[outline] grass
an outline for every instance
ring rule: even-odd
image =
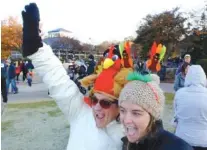
[[[41,101],[43,102],[39,101],[41,102],[26,103],[10,104],[8,104],[8,108],[11,108],[16,109],[11,112],[13,113],[19,109],[21,110],[22,109],[32,109],[48,107],[53,107],[54,109],[55,110],[51,110],[47,112],[43,112],[46,113],[51,117],[57,117],[61,115],[61,112],[59,108],[54,108],[58,106],[57,105],[55,101]],[[14,121],[10,120],[9,121],[1,122],[1,129],[2,131],[6,131],[8,129],[12,127]],[[172,105],[174,98],[174,94],[170,93],[165,93],[166,100],[166,104],[168,105]],[[67,125],[66,124],[66,128],[68,128],[71,126]],[[174,130],[173,128],[171,132],[174,132]],[[45,121],[46,121],[46,119],[42,119]]]
[[[25,107],[25,109],[30,108],[34,108],[49,107],[56,107],[57,105],[55,101],[41,101],[43,102],[39,101],[41,102],[26,103],[10,104],[8,104],[8,108],[24,109]],[[171,104],[173,103],[174,95],[173,93],[165,93],[166,100],[166,104]],[[53,116],[57,115],[60,111],[61,110],[56,110],[48,112],[49,115]]]
[[[30,108],[34,108],[49,107],[56,107],[57,106],[55,102],[56,101],[44,101],[42,102],[27,103],[23,103],[13,104],[8,104],[8,108],[13,108],[22,109],[26,108],[24,109]]]
[[[61,113],[60,109],[56,109],[56,110],[49,111],[47,112],[49,116],[53,117],[57,117],[57,116],[61,115]]]
[[[165,93],[165,99],[166,97],[165,103],[168,104],[173,104],[174,96],[174,94],[172,93]]]
[[[7,129],[12,127],[13,121],[12,120],[8,120],[10,121],[1,122],[1,131],[6,131]]]

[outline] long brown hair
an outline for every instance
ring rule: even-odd
[[[150,121],[148,125],[146,130],[147,134],[147,136],[154,137],[158,131],[159,128],[157,122],[159,122],[159,120],[156,120],[150,113]]]
[[[182,65],[181,70],[181,71],[185,76],[185,71],[186,69],[190,64],[186,62]]]

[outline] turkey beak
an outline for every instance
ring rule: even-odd
[[[114,61],[111,59],[107,58],[104,60],[103,67],[104,69],[108,69],[110,67],[114,64]]]

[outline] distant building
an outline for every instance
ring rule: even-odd
[[[48,38],[61,37],[72,37],[72,32],[62,28],[59,28],[54,30],[48,31]]]
[[[52,46],[52,44],[60,39],[60,37],[66,37],[73,38],[73,34],[72,32],[62,28],[57,28],[59,29],[55,29],[50,31],[49,30],[47,36],[44,37],[43,41],[47,44],[51,46]]]
[[[23,58],[22,54],[18,51],[11,51],[10,59],[11,58],[13,60],[18,60],[23,59]]]

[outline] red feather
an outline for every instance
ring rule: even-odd
[[[157,44],[154,40],[152,47],[151,46],[150,58],[153,59],[153,56],[156,54]]]
[[[112,58],[113,54],[114,46],[113,44],[111,47],[110,45],[108,56],[108,58]]]
[[[130,43],[127,41],[125,44],[125,49],[128,55],[129,57],[131,53],[130,52]]]
[[[98,77],[95,82],[94,86],[94,90],[97,91],[101,91],[111,95],[114,95],[113,86],[114,88],[114,79],[115,75],[119,72],[117,70],[112,67],[111,68],[104,70],[103,71]]]

